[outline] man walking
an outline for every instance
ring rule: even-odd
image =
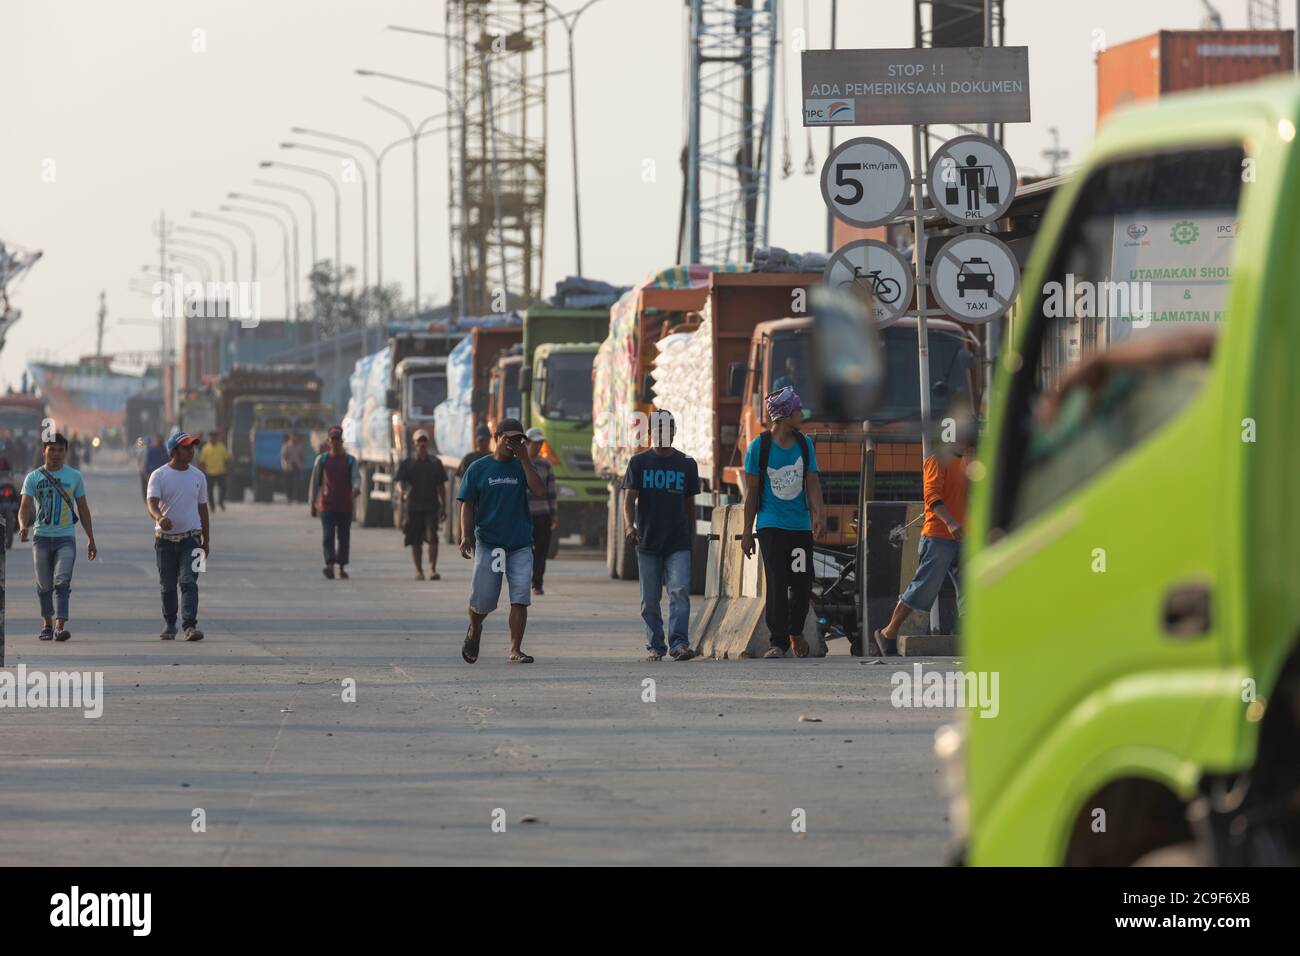
[[[197,572],[205,566],[210,553],[210,531],[206,478],[200,470],[191,466],[200,439],[182,431],[168,439],[166,447],[171,457],[169,463],[156,470],[149,478],[147,500],[149,515],[155,519],[155,546],[165,626],[159,637],[163,640],[175,640],[178,608],[177,589],[179,584],[181,628],[187,641],[200,641],[205,635],[197,626],[198,600]]]
[[[457,497],[461,504],[461,555],[473,561],[468,628],[461,655],[468,664],[477,662],[484,618],[498,606],[503,576],[507,584],[510,602],[508,663],[534,663],[534,658],[522,652],[522,641],[526,625],[532,560],[532,531],[527,494],[544,495],[545,487],[530,459],[522,425],[515,419],[503,419],[497,426],[495,453],[472,462],[460,484]]]
[[[747,557],[753,555],[755,519],[766,584],[765,620],[770,636],[766,659],[784,658],[788,650],[798,657],[808,656],[809,648],[802,635],[811,599],[815,534],[821,534],[823,509],[814,445],[797,429],[802,422],[802,403],[792,387],[785,387],[768,395],[764,401],[771,427],[750,443],[744,459],[745,477],[743,551]]]
[[[631,457],[622,485],[625,494],[624,515],[628,542],[636,547],[641,601],[641,615],[646,627],[648,661],[660,661],[666,653],[675,661],[689,660],[695,655],[688,642],[690,610],[689,597],[695,496],[700,492],[697,461],[672,447],[676,424],[670,412],[655,411],[652,423],[652,448]],[[660,607],[661,593],[666,583],[669,597],[669,640],[665,646],[664,624]]]
[[[314,464],[309,490],[312,517],[319,516],[323,531],[324,577],[334,580],[336,564],[338,579],[349,579],[346,569],[350,555],[350,531],[353,518],[354,501],[360,494],[360,480],[359,467],[355,458],[345,452],[341,426],[333,426],[328,431],[329,451],[319,455]]]
[[[19,513],[19,540],[26,542],[34,527],[35,539],[33,549],[36,581],[43,627],[37,636],[41,640],[67,641],[71,636],[66,626],[69,616],[70,587],[76,556],[76,523],[84,525],[87,538],[87,559],[94,561],[97,555],[91,516],[81,472],[65,465],[69,441],[60,433],[43,445],[44,465],[26,475],[21,490]]]
[[[448,478],[444,467],[440,461],[429,454],[430,437],[427,431],[420,429],[413,434],[417,455],[402,461],[395,476],[395,482],[402,488],[402,500],[405,510],[404,534],[406,544],[411,548],[416,571],[416,580],[425,580],[422,564],[422,546],[427,542],[429,556],[430,580],[440,580],[437,570],[438,544],[438,527],[446,517],[442,514],[442,503]]]
[[[541,456],[544,434],[540,428],[534,427],[527,432],[528,454],[546,490],[545,496],[529,495],[529,505],[533,531],[533,561],[532,588],[535,595],[543,595],[544,576],[553,533],[558,525],[557,491],[553,464]]]
[[[303,448],[298,433],[290,432],[285,435],[280,452],[280,461],[285,483],[286,502],[291,505],[299,499],[299,487],[301,472],[305,463]]]
[[[965,444],[942,446],[923,462],[923,491],[925,514],[918,550],[918,565],[913,579],[900,597],[887,625],[873,633],[871,651],[882,656],[896,656],[899,630],[912,611],[928,613],[938,597],[945,577],[957,563],[965,518],[968,484],[966,473]]]
[[[168,460],[168,456],[164,447],[162,435],[154,432],[150,437],[141,462],[141,483],[142,497],[147,500],[148,494],[148,482],[151,475],[159,468],[166,464]]]
[[[201,448],[198,457],[200,468],[207,478],[207,490],[209,502],[225,511],[226,485],[226,472],[231,455],[219,432],[214,431],[210,433],[210,441],[208,445]]]
[[[473,462],[490,454],[491,430],[485,425],[479,425],[476,430],[475,437],[475,449],[463,456],[457,468],[456,478],[462,480],[469,467]]]

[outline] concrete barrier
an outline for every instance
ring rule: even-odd
[[[752,557],[744,557],[741,541],[744,517],[742,504],[714,508],[708,549],[704,601],[693,623],[690,640],[697,654],[718,659],[761,658],[770,645],[764,619],[766,600],[766,587],[760,553],[757,546]],[[810,656],[826,656],[826,646],[816,625],[816,614],[810,611],[804,627],[804,640],[809,644]]]

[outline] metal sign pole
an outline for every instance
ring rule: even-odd
[[[926,317],[928,280],[926,275],[925,262],[926,239],[924,227],[924,212],[922,204],[922,187],[924,163],[921,125],[912,125],[913,165],[913,221],[914,233],[913,266],[916,285],[918,336],[918,361],[923,458],[928,458],[931,452],[929,429],[930,409],[930,377],[927,321]]]

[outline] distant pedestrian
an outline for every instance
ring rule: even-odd
[[[220,433],[214,430],[210,435],[209,443],[201,448],[198,458],[200,468],[206,477],[208,486],[208,498],[212,505],[218,506],[222,510],[226,510],[226,476],[231,454],[224,442]]]
[[[476,430],[475,437],[475,449],[463,456],[457,468],[456,476],[458,481],[463,478],[470,465],[475,461],[490,454],[491,430],[485,425],[479,425]]]
[[[147,500],[148,494],[148,482],[151,475],[159,468],[168,463],[169,457],[161,434],[153,433],[150,437],[141,460],[141,482],[142,498]]]
[[[413,434],[417,455],[402,461],[394,478],[402,489],[405,517],[403,529],[405,543],[412,551],[417,580],[424,580],[422,561],[422,547],[426,542],[429,554],[430,580],[440,580],[437,570],[438,548],[438,527],[445,518],[442,505],[448,478],[443,464],[429,453],[430,438],[428,432],[422,429]]]
[[[461,504],[461,555],[473,561],[468,628],[462,651],[463,660],[472,664],[478,660],[483,621],[498,605],[503,577],[507,585],[510,603],[508,663],[533,663],[535,659],[521,651],[530,600],[529,588],[532,569],[532,529],[527,494],[543,495],[546,490],[529,457],[522,425],[515,419],[503,419],[497,426],[495,453],[472,462],[461,481],[457,496]]]
[[[79,471],[65,465],[69,441],[61,434],[57,434],[43,445],[44,465],[26,475],[22,486],[19,511],[19,540],[26,542],[30,533],[34,533],[33,555],[38,596],[43,626],[37,637],[41,640],[66,641],[72,636],[66,627],[69,615],[71,581],[76,558],[76,524],[83,524],[87,539],[87,559],[93,561],[97,556],[90,509],[87,501],[83,478]]]
[[[305,463],[304,447],[301,442],[299,434],[290,432],[286,434],[280,450],[280,461],[284,478],[287,503],[291,504],[299,500],[299,487],[302,473]]]
[[[965,455],[968,449],[964,443],[942,447],[925,459],[923,466],[923,491],[925,515],[918,547],[918,563],[914,577],[899,599],[888,623],[873,633],[871,652],[886,656],[896,656],[899,630],[912,611],[928,613],[938,598],[944,579],[957,564],[965,519],[968,487]]]
[[[697,461],[672,447],[676,423],[668,411],[656,411],[653,416],[651,448],[632,457],[622,482],[627,541],[636,547],[641,603],[641,615],[646,627],[648,661],[659,661],[667,654],[674,661],[690,660],[695,655],[689,644],[690,609],[689,600],[695,497],[700,491]],[[669,628],[667,645],[660,603],[665,584],[669,595]]]
[[[199,594],[197,576],[210,556],[210,531],[206,476],[197,468],[192,467],[199,438],[180,431],[168,439],[166,446],[171,460],[151,474],[148,482],[147,503],[150,516],[155,519],[155,547],[160,583],[164,629],[160,635],[161,640],[175,640],[178,609],[177,587],[180,591],[179,610],[182,630],[187,641],[199,641],[205,637],[197,625]]]
[[[526,436],[529,457],[545,487],[545,495],[529,495],[529,505],[533,528],[533,563],[532,580],[533,594],[544,595],[544,578],[552,537],[558,525],[557,488],[553,464],[542,456],[542,448],[545,438],[541,429],[536,427],[529,430]]]
[[[802,420],[802,403],[791,386],[769,394],[764,400],[770,427],[748,445],[744,459],[745,485],[742,548],[746,556],[753,555],[755,521],[766,582],[765,620],[771,644],[764,658],[782,658],[789,652],[804,658],[810,651],[802,635],[810,605],[813,580],[814,537],[821,533],[823,509],[814,445],[798,430]]]
[[[345,451],[342,430],[339,426],[332,426],[328,431],[329,451],[318,456],[313,468],[309,490],[311,516],[320,518],[323,536],[324,567],[323,573],[326,578],[334,579],[336,565],[338,579],[349,579],[346,569],[350,556],[350,532],[354,514],[355,499],[360,496],[360,475],[357,460]]]

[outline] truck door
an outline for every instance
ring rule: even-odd
[[[1002,721],[969,720],[972,813],[1030,764],[1081,773],[1123,750],[1180,754],[1194,743],[1204,698],[1195,690],[1216,665],[1225,557],[1231,550],[1233,509],[1225,504],[1224,370],[1215,350],[1225,319],[1229,279],[1217,277],[1232,268],[1244,152],[1239,146],[1182,144],[1180,149],[1113,160],[1088,173],[1058,234],[1039,238],[1053,245],[1046,270],[1022,292],[1024,335],[1005,361],[1016,369],[1005,386],[994,447],[981,456],[990,466],[984,536],[968,568],[973,586],[965,629],[971,669],[1000,673]],[[1085,326],[1096,328],[1096,344],[1072,365],[1048,374],[1046,360],[1063,337],[1076,341]],[[1056,780],[1057,799],[1071,784]]]

